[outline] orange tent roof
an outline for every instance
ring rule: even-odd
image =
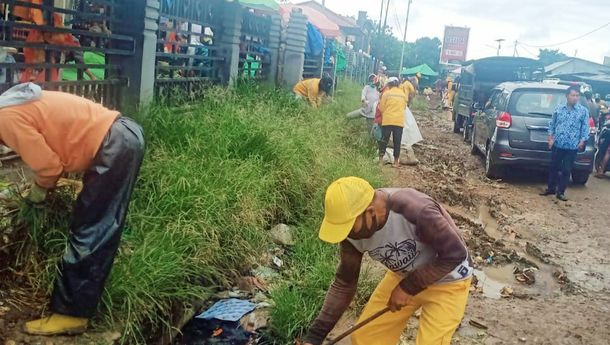
[[[293,8],[300,8],[305,16],[307,17],[309,22],[319,30],[324,36],[329,37],[337,37],[341,35],[340,29],[338,25],[336,24],[322,13],[312,8],[305,6],[301,7],[297,5],[289,4],[280,4],[280,13],[284,22],[284,23],[288,23]]]

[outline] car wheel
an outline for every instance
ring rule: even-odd
[[[587,183],[590,173],[587,171],[572,171],[572,180],[574,184],[579,185],[584,185]]]
[[[474,155],[478,154],[478,150],[475,139],[475,127],[474,124],[470,132],[470,153]]]
[[[471,126],[467,125],[469,124],[464,124],[463,135],[463,139],[466,143],[470,142],[471,133],[472,131]]]
[[[456,113],[455,113],[455,117],[454,124],[453,132],[457,134],[458,132],[459,134],[463,124],[463,117],[460,115]],[[455,110],[453,111],[455,112]]]
[[[486,148],[485,163],[485,176],[491,179],[497,179],[502,177],[501,174],[501,170],[495,163],[492,156],[491,151],[491,145],[488,145],[487,150]]]

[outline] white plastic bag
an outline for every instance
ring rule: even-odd
[[[416,143],[417,143],[423,140],[423,138],[419,129],[416,121],[412,113],[408,107],[404,111],[405,124],[402,137],[401,144],[402,147],[409,147]]]

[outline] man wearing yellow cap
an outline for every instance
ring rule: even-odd
[[[352,345],[396,345],[409,318],[417,309],[422,308],[416,345],[449,345],[453,334],[461,322],[467,301],[473,268],[470,262],[468,252],[459,230],[447,212],[431,197],[410,188],[392,189],[373,189],[367,181],[354,177],[346,177],[333,182],[326,192],[325,205],[325,216],[319,235],[322,240],[331,243],[340,243],[341,258],[335,279],[328,292],[322,309],[305,338],[305,344],[319,345],[335,325],[355,295],[363,254],[368,253],[371,258],[380,262],[387,267],[388,271],[372,295],[360,318],[364,320],[389,305],[392,312],[381,316],[352,334]]]

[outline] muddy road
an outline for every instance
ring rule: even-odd
[[[453,342],[459,344],[610,344],[610,338],[610,222],[610,178],[600,179],[592,177],[585,187],[570,186],[567,192],[570,201],[563,203],[551,197],[542,197],[538,195],[546,184],[546,174],[542,172],[511,169],[504,180],[494,182],[484,177],[482,156],[470,155],[469,147],[459,135],[453,134],[449,114],[436,109],[414,112],[425,141],[414,148],[421,165],[389,171],[396,186],[413,187],[429,194],[444,204],[463,231],[477,267],[476,275],[478,283],[473,287],[465,318]],[[414,344],[417,318],[413,318],[405,335],[404,344]]]

